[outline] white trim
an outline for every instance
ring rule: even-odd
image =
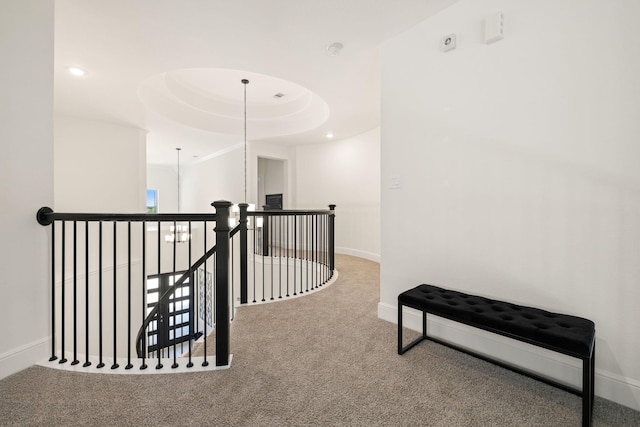
[[[239,304],[240,297],[237,295],[237,300],[234,306],[235,310],[242,307],[281,302],[303,297],[319,292],[333,284],[338,280],[339,276],[338,270],[334,268],[332,276],[329,280],[316,288],[313,288],[303,293],[301,292],[296,295],[290,295],[286,297],[270,299],[265,299],[265,301],[257,300],[254,302],[250,301],[245,304]]]
[[[116,361],[119,367],[115,369],[110,369],[114,359],[103,358],[104,367],[97,368],[99,361],[98,356],[89,356],[91,366],[82,367],[85,359],[84,355],[78,357],[81,363],[71,366],[72,357],[67,357],[68,361],[62,364],[57,360],[54,361],[42,360],[36,364],[47,368],[57,369],[66,371],[87,373],[94,374],[132,375],[167,374],[221,370],[230,368],[233,356],[229,353],[229,358],[228,365],[216,366],[216,360],[215,356],[207,356],[208,366],[202,366],[205,357],[200,356],[191,358],[193,365],[191,368],[187,368],[188,357],[177,357],[178,367],[172,369],[173,358],[161,359],[163,366],[161,369],[156,369],[157,359],[151,358],[146,359],[147,369],[140,369],[141,363],[141,359],[137,358],[131,360],[133,367],[129,369],[125,369],[128,362],[128,358],[117,358]]]
[[[599,396],[631,408],[640,412],[640,383],[633,379],[624,377],[611,372],[603,371],[596,368],[596,390]]]
[[[244,148],[244,143],[240,143],[222,149],[209,155],[202,157],[197,159],[194,163],[201,163],[212,159],[233,151]]]
[[[341,247],[336,247],[335,252],[339,254],[349,255],[370,260],[375,262],[380,263],[380,255],[370,252],[356,249]]]
[[[429,334],[433,336],[491,357],[553,379],[557,381],[579,389],[582,387],[582,363],[576,359],[534,346],[444,319],[436,317],[430,318],[428,324]],[[640,410],[640,382],[622,376],[596,368],[595,391],[596,395],[636,410]],[[403,326],[415,331],[421,331],[422,325],[422,314],[418,311],[405,308],[403,315]],[[378,318],[397,324],[397,307],[381,302],[378,305]],[[598,346],[596,342],[596,352]]]
[[[47,350],[50,346],[50,338],[47,336],[10,350],[0,355],[0,379],[27,368],[31,366],[46,357]]]

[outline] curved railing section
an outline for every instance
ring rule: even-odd
[[[97,214],[57,213],[48,208],[39,209],[37,216],[39,224],[50,226],[51,244],[51,360],[61,365],[100,369],[110,364],[110,369],[147,369],[147,361],[156,360],[155,367],[158,371],[172,358],[171,368],[194,367],[194,360],[209,367],[210,339],[215,340],[215,367],[229,366],[229,326],[237,304],[261,303],[301,295],[319,289],[334,276],[334,205],[329,210],[309,211],[272,210],[250,211],[245,203],[232,210],[230,201],[213,202],[216,214]],[[200,357],[192,357],[196,349]]]
[[[270,210],[246,212],[246,221],[240,204],[240,225],[249,224],[247,231],[250,244],[246,261],[249,277],[241,279],[240,296],[240,303],[257,303],[277,300],[306,293],[320,288],[332,278],[335,267],[334,238],[335,205],[330,205],[328,210]]]

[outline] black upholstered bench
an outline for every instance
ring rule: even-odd
[[[582,397],[582,426],[591,426],[594,395],[595,327],[593,322],[587,319],[499,301],[423,284],[402,293],[398,296],[398,354],[401,355],[422,341],[428,339],[448,346],[568,391]],[[583,378],[582,389],[578,390],[542,377],[530,372],[475,353],[427,335],[427,313],[471,326],[557,352],[580,359],[583,364]],[[422,311],[422,336],[404,346],[402,336],[403,306]]]

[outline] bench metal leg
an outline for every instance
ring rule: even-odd
[[[592,347],[592,348],[590,357],[583,359],[583,376],[582,399],[582,423],[583,427],[590,427],[592,423],[592,419],[594,399],[595,383],[594,384],[595,376],[595,340]]]
[[[410,343],[403,347],[402,331],[403,329],[403,305],[399,303],[398,304],[398,354],[401,355],[421,342],[427,339],[427,314],[424,310],[422,313],[422,336],[416,339]]]

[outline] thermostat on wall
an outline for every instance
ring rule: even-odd
[[[485,26],[485,43],[488,44],[500,40],[504,39],[503,28],[503,14],[500,12],[486,17],[484,22]]]
[[[454,49],[456,46],[456,35],[452,33],[443,37],[441,43],[441,47],[442,51],[448,51]]]

